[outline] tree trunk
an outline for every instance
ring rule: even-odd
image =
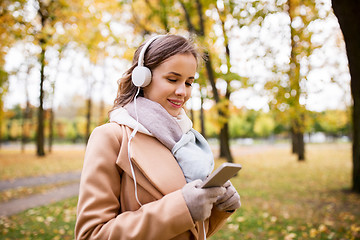
[[[222,127],[220,135],[224,135],[219,138],[224,139],[219,143],[221,143],[220,148],[220,155],[221,157],[225,157],[228,161],[229,162],[233,162],[233,159],[230,151],[230,147],[229,143],[230,139],[229,134],[229,126],[228,128],[229,114],[227,113],[229,110],[229,104],[227,104],[226,105],[226,109],[223,113],[223,116],[225,116],[227,120],[226,124]],[[219,14],[222,27],[223,34],[224,40],[224,45],[226,56],[226,63],[229,73],[231,70],[230,53],[229,42],[224,19],[227,17],[222,13],[224,12],[220,11],[217,7],[218,14]],[[229,103],[230,101],[230,96],[231,92],[230,85],[230,81],[227,81],[227,86],[225,96],[225,100]]]
[[[358,92],[357,96],[352,95],[354,100],[353,115],[353,166],[353,170],[352,175],[353,183],[352,190],[355,192],[360,193],[360,97]],[[357,91],[360,92],[359,80],[358,79],[358,84]]]
[[[200,117],[201,133],[202,135],[206,140],[207,138],[205,124],[205,116],[204,112],[203,105],[204,100],[201,92],[201,86],[200,88],[200,102],[201,100],[200,105]]]
[[[22,115],[21,124],[21,153],[24,153],[25,151],[25,140],[26,142],[25,135],[25,113],[26,109]]]
[[[99,118],[98,125],[101,125],[105,123],[106,118],[105,115],[106,117],[105,110],[105,103],[103,99],[101,99],[100,104],[99,114]]]
[[[298,145],[296,135],[294,128],[291,128],[291,141],[292,149],[292,153],[295,154],[299,151],[297,149]]]
[[[104,124],[107,118],[106,117],[105,106],[105,102],[103,97],[102,95],[100,102],[100,107],[99,111],[100,111],[99,117],[99,121],[98,125],[100,125]],[[102,70],[103,74],[103,78],[101,82],[101,91],[102,93],[105,85],[106,80],[108,79],[107,72],[106,62],[104,59]]]
[[[0,67],[0,87],[2,88],[2,92],[0,94],[0,150],[2,146],[3,136],[4,138],[2,129],[4,122],[4,102],[3,102],[6,91],[7,91],[8,75],[3,69],[3,67]]]
[[[3,142],[2,137],[3,139],[2,135],[3,137],[2,132],[2,127],[3,123],[4,122],[0,121],[0,150],[2,147],[2,140]],[[1,114],[2,114],[0,111],[0,119],[2,119],[2,117]],[[1,108],[0,110],[1,112]]]
[[[228,120],[226,122],[222,127],[220,133],[220,157],[222,157],[226,158],[228,162],[232,163],[233,162],[233,158],[231,154],[230,147],[229,125],[228,121],[229,119],[229,115],[225,112],[229,111],[230,93],[229,87],[229,83],[227,83],[227,87],[225,95],[225,101],[227,101],[227,104],[225,105],[226,110],[224,112],[221,108],[221,110],[219,110],[219,116],[224,117]]]
[[[52,151],[53,142],[54,134],[54,129],[53,125],[54,121],[54,112],[52,107],[50,110],[49,108],[49,129],[48,146],[48,152],[51,153]]]
[[[305,161],[305,149],[304,134],[300,125],[299,121],[293,121],[293,126],[291,130],[292,148],[292,153],[297,155],[298,159],[298,161]]]
[[[332,0],[334,12],[338,19],[345,41],[351,79],[351,90],[353,101],[353,110],[352,114],[353,126],[352,130],[353,142],[352,150],[353,156],[352,189],[355,192],[360,193],[360,44],[360,19],[358,15],[360,10],[360,2],[351,0]]]
[[[6,128],[7,130],[7,141],[9,141],[13,140],[11,135],[12,121],[8,121]]]
[[[297,145],[297,151],[298,161],[305,161],[305,151],[304,134],[302,132],[298,132],[296,135],[298,147]]]
[[[28,137],[28,132],[26,131],[26,127],[28,119],[30,119],[30,103],[28,99],[28,94],[27,96],[26,107],[23,113],[22,125],[22,129],[21,146],[21,152],[24,152],[25,150],[25,146],[27,142],[29,135]]]
[[[88,140],[90,136],[91,119],[92,101],[91,97],[90,96],[87,100],[87,112],[86,117],[87,121],[86,126],[86,131],[85,142],[87,145]]]
[[[228,163],[229,162],[231,163],[233,162],[233,158],[231,154],[229,140],[230,142],[228,123],[225,123],[220,132],[220,156],[226,158]]]
[[[25,77],[24,82],[24,88],[26,100],[26,104],[25,109],[23,113],[23,120],[22,125],[23,123],[22,129],[21,148],[21,152],[24,152],[25,150],[25,146],[28,140],[29,136],[28,132],[26,131],[26,127],[27,123],[31,116],[29,115],[31,115],[30,110],[31,112],[30,105],[29,95],[28,88],[28,78],[30,75],[31,67],[28,67],[27,71],[27,75]]]
[[[194,112],[193,108],[191,108],[190,111],[190,118],[193,124],[193,127],[195,123],[194,119],[195,121]]]
[[[227,123],[222,126],[219,136],[220,146],[220,153],[219,157],[223,157],[227,159],[228,162],[233,162],[233,158],[230,150],[229,139],[228,129],[228,125]],[[206,56],[207,61],[205,62],[208,75],[210,83],[212,87],[213,95],[216,103],[219,103],[220,101],[219,95],[217,91],[214,74],[213,75],[213,70],[210,55],[207,53],[205,53],[207,57]],[[220,117],[224,116],[224,113],[219,109],[218,108],[218,113]]]
[[[53,108],[54,110],[54,100],[55,96],[56,82],[57,76],[60,70],[59,69],[60,63],[57,68],[56,72],[54,75],[54,79],[51,83],[51,95],[50,97],[51,101],[51,105],[49,111],[49,127],[48,146],[48,152],[51,153],[52,151],[53,142],[54,138],[54,124],[55,118],[54,113],[55,115]],[[59,62],[61,58],[61,51],[59,51]]]
[[[290,88],[296,91],[296,95],[291,97],[290,106],[292,109],[291,113],[293,118],[292,125],[292,149],[293,153],[297,154],[299,161],[305,161],[305,156],[304,149],[305,149],[303,136],[304,120],[303,116],[300,111],[302,107],[299,102],[301,90],[300,85],[301,76],[300,71],[300,64],[296,50],[298,48],[296,38],[300,36],[292,26],[293,21],[297,16],[298,14],[296,10],[299,6],[298,7],[299,2],[294,2],[294,0],[288,0],[288,13],[290,20],[291,42],[290,65],[290,69],[289,74]]]
[[[40,57],[40,62],[41,66],[40,73],[40,93],[39,102],[40,102],[38,110],[38,120],[37,135],[36,139],[37,143],[37,155],[39,156],[43,156],[45,155],[44,146],[44,111],[43,107],[44,93],[44,89],[43,89],[45,78],[44,72],[45,62],[45,47],[42,46],[42,49]],[[40,41],[42,45],[44,44],[44,40]]]

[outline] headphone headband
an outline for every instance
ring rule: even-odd
[[[140,87],[144,87],[150,84],[151,80],[151,73],[150,69],[144,66],[144,56],[147,49],[150,44],[155,40],[160,37],[165,36],[163,35],[157,35],[149,39],[142,48],[139,55],[138,60],[138,66],[136,66],[132,72],[132,81],[135,86]]]
[[[158,38],[164,36],[162,35],[156,35],[149,39],[143,47],[139,55],[138,62],[138,66],[143,66],[144,62],[144,56],[146,51],[150,44]]]

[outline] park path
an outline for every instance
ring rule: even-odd
[[[77,196],[79,192],[79,184],[81,172],[79,171],[75,172],[62,173],[46,176],[23,178],[6,181],[0,181],[0,193],[5,190],[14,189],[21,187],[29,187],[40,186],[46,184],[51,184],[68,182],[67,185],[50,190],[44,193],[34,194],[23,198],[15,199],[6,202],[0,203],[0,216],[10,216],[21,212],[28,209],[45,205],[60,201],[72,197]],[[271,147],[269,145],[256,145],[252,146],[244,146],[231,148],[234,156],[242,156],[259,151],[267,151]],[[213,150],[215,157],[218,153],[218,148],[214,147]],[[275,145],[281,148],[286,147],[286,145]],[[271,148],[275,148],[272,145]]]
[[[8,189],[12,189],[20,187],[30,187],[42,185],[47,184],[52,184],[62,182],[72,181],[80,179],[81,171],[77,171],[75,172],[62,173],[46,176],[32,177],[15,179],[11,180],[0,181],[0,191],[3,191]]]
[[[49,204],[51,203],[60,201],[78,195],[79,191],[80,171],[74,172],[63,173],[46,176],[34,177],[17,179],[8,181],[0,181],[0,191],[19,188],[20,187],[29,187],[40,186],[46,184],[53,184],[57,183],[72,182],[65,185],[48,191],[44,193],[34,194],[23,198],[15,199],[6,202],[0,203],[0,216],[8,216],[13,215],[28,209]]]

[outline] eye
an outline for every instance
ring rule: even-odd
[[[190,87],[192,86],[192,82],[186,82],[185,84]]]
[[[167,80],[171,82],[176,82],[177,80],[176,79],[172,79],[168,78]]]

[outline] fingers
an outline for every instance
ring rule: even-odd
[[[202,188],[198,187],[201,185],[202,181],[199,179],[192,182],[192,184],[204,193],[206,197],[211,198],[218,198],[220,196],[224,195],[226,191],[226,188],[224,186],[218,187]]]
[[[223,196],[226,192],[226,188],[222,187],[210,187],[212,188],[208,188],[202,189],[205,193],[206,196],[210,198],[216,198],[217,201],[217,198]]]
[[[189,186],[191,186],[198,188],[202,183],[202,180],[198,179],[193,181],[189,183],[188,182]]]
[[[221,196],[218,198],[217,203],[217,204],[222,203],[226,201],[232,196],[236,193],[236,191],[234,187],[233,188],[231,184],[227,189],[226,187],[226,192]]]
[[[221,203],[216,205],[218,209],[225,211],[232,210],[234,210],[240,207],[241,205],[240,196],[236,193],[234,193],[231,197],[227,199],[227,201]]]
[[[226,191],[224,195],[220,196],[215,204],[218,209],[225,211],[234,210],[240,207],[241,205],[240,197],[236,190],[233,186],[230,181],[228,181],[222,186],[226,187]]]
[[[184,199],[189,209],[191,215],[194,221],[202,221],[206,219],[211,215],[211,211],[213,207],[213,204],[217,201],[218,197],[224,195],[226,191],[226,187],[200,188],[202,182],[201,180],[197,180],[192,182],[188,183],[183,187],[182,191]]]

